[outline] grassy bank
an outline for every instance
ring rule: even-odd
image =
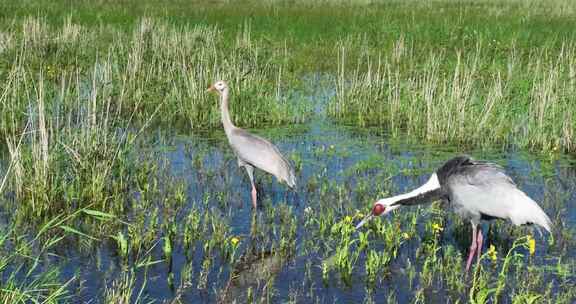
[[[133,30],[127,31],[109,26],[86,27],[73,23],[70,18],[56,26],[49,25],[44,19],[29,17],[12,26],[0,36],[2,48],[0,55],[0,78],[3,84],[2,104],[0,110],[2,117],[1,134],[10,133],[12,121],[21,125],[26,121],[31,103],[30,96],[38,95],[38,87],[42,84],[47,115],[51,117],[90,105],[98,112],[112,111],[116,118],[142,123],[156,112],[154,123],[191,128],[211,128],[219,126],[219,111],[217,99],[205,93],[206,86],[216,79],[225,79],[229,81],[233,91],[231,110],[237,124],[244,126],[285,124],[306,121],[310,109],[300,100],[292,98],[293,90],[285,87],[284,71],[288,68],[281,59],[285,51],[266,48],[251,39],[250,24],[245,25],[233,40],[225,40],[218,28],[209,26],[177,26],[149,19],[142,19],[133,25]]]
[[[352,59],[347,55],[350,45],[362,44],[365,38],[346,40],[341,43],[340,69],[337,84],[336,95],[328,110],[331,117],[340,122],[362,126],[380,126],[394,137],[405,136],[436,143],[459,144],[464,147],[468,146],[529,148],[534,150],[575,152],[576,148],[574,135],[576,131],[576,88],[574,62],[576,46],[572,40],[563,41],[560,48],[546,44],[528,49],[520,48],[516,45],[498,46],[498,42],[477,36],[473,48],[451,51],[428,48],[428,55],[424,57],[416,56],[415,49],[427,49],[417,42],[402,38],[396,41],[394,49],[388,53],[378,53],[359,60]],[[357,61],[357,67],[348,68],[347,60]]]
[[[170,1],[165,3],[128,1],[118,2],[79,1],[70,7],[66,1],[32,2],[2,2],[0,53],[1,78],[8,82],[8,71],[17,62],[35,80],[42,69],[52,81],[47,83],[47,92],[59,92],[61,80],[79,75],[81,83],[102,66],[109,66],[110,95],[115,106],[126,112],[137,107],[139,116],[148,117],[162,101],[162,111],[156,120],[196,128],[215,127],[218,122],[215,103],[200,90],[215,78],[232,79],[235,99],[232,105],[238,125],[278,125],[303,121],[309,118],[310,108],[293,93],[302,87],[303,75],[321,72],[338,76],[335,85],[337,94],[328,111],[334,121],[361,126],[382,126],[384,131],[395,136],[409,136],[430,142],[480,146],[517,147],[545,151],[574,151],[574,72],[573,67],[575,6],[569,1],[445,1],[376,1],[358,2],[326,1],[317,3],[276,1],[258,2],[210,2]],[[22,102],[16,102],[18,112],[23,112]]]
[[[337,43],[339,68],[336,84],[336,95],[327,112],[337,122],[361,126],[381,126],[383,131],[395,137],[405,136],[428,142],[457,144],[464,148],[473,146],[512,148],[526,148],[538,151],[575,151],[574,134],[576,130],[574,66],[575,36],[567,30],[573,27],[574,5],[559,1],[544,4],[497,1],[488,3],[481,2],[476,5],[460,2],[438,7],[431,4],[429,12],[413,13],[411,26],[399,30],[385,40],[389,42],[372,48],[375,36],[369,34],[345,37]]]

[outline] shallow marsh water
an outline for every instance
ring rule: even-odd
[[[406,140],[390,140],[382,129],[365,129],[335,125],[325,118],[322,106],[333,93],[331,89],[321,89],[307,98],[316,105],[316,118],[306,125],[250,130],[271,140],[297,167],[297,186],[294,192],[259,170],[256,174],[260,193],[260,206],[256,212],[251,211],[249,182],[243,169],[239,168],[221,129],[186,136],[162,131],[150,132],[148,149],[140,152],[157,165],[158,183],[158,199],[147,212],[148,229],[155,230],[153,244],[145,253],[150,258],[143,263],[141,257],[122,258],[114,239],[104,240],[87,251],[80,242],[62,243],[55,254],[45,256],[48,265],[59,265],[61,281],[77,277],[70,286],[71,302],[103,302],[103,290],[111,289],[124,274],[132,275],[132,300],[180,301],[184,303],[202,303],[239,301],[347,303],[372,302],[467,302],[472,278],[460,275],[469,244],[469,226],[435,204],[402,209],[363,228],[372,233],[367,247],[360,250],[356,242],[349,250],[358,252],[348,279],[333,268],[323,275],[322,263],[342,245],[339,234],[332,228],[350,216],[352,223],[359,220],[358,213],[368,213],[375,199],[412,189],[425,182],[431,172],[449,158],[457,154],[465,153],[501,164],[520,187],[541,204],[562,232],[552,241],[549,235],[534,233],[537,249],[532,258],[524,248],[517,249],[525,255],[517,270],[508,274],[504,303],[512,303],[512,294],[523,290],[545,293],[549,285],[552,299],[575,284],[574,270],[576,255],[573,250],[576,217],[576,160],[566,156],[535,155],[525,151],[506,151],[470,150],[444,145],[423,145]],[[513,228],[507,223],[497,222],[485,226],[486,252],[491,243],[498,249],[500,261],[482,261],[486,273],[496,275],[502,266],[503,258],[515,239],[530,233],[530,228]],[[407,235],[398,245],[389,263],[381,267],[375,282],[367,283],[365,262],[368,250],[387,251],[386,239],[376,231],[383,228],[385,235]],[[238,244],[232,247],[232,258],[225,256],[231,252],[210,249],[210,237],[222,243],[237,237]],[[184,198],[181,203],[174,203],[161,191],[180,187]],[[198,236],[190,241],[184,241],[192,218],[196,218]],[[532,285],[519,281],[518,275],[541,274]],[[165,256],[166,237],[171,234],[170,258]],[[145,190],[133,191],[136,199],[144,200]],[[569,270],[567,275],[554,270],[559,263]],[[442,230],[437,233],[430,230],[431,223],[441,224]],[[423,248],[433,243],[437,250],[432,253]],[[422,276],[431,267],[433,280]],[[431,266],[425,261],[434,259],[439,265]],[[11,215],[4,211],[2,223]],[[124,220],[130,222],[130,212]]]
[[[333,248],[319,243],[331,243],[335,240],[316,239],[305,223],[308,219],[324,212],[323,208],[334,208],[337,221],[360,210],[363,214],[369,211],[374,200],[383,196],[410,190],[425,182],[432,171],[448,158],[461,152],[465,152],[479,158],[489,159],[503,165],[518,185],[538,202],[545,201],[546,210],[552,217],[557,216],[557,208],[562,207],[561,218],[572,231],[576,221],[575,203],[576,171],[574,160],[564,159],[551,162],[522,151],[513,152],[461,151],[454,147],[421,145],[400,142],[389,143],[385,136],[375,135],[371,131],[336,126],[324,121],[311,124],[306,132],[297,135],[285,130],[259,130],[259,134],[272,139],[288,155],[298,154],[302,164],[298,174],[298,185],[294,193],[262,174],[258,174],[260,189],[263,193],[264,206],[257,212],[264,213],[266,208],[290,208],[299,225],[297,232],[295,254],[274,277],[275,299],[290,299],[292,294],[297,294],[299,299],[346,303],[364,300],[368,292],[365,288],[363,263],[358,262],[352,286],[346,286],[334,271],[326,287],[320,275],[321,261],[333,255]],[[204,159],[204,166],[225,174],[225,181],[219,180],[202,185],[190,182],[188,188],[189,200],[200,201],[210,192],[225,191],[230,204],[230,209],[224,209],[224,216],[228,216],[233,235],[249,236],[253,219],[249,201],[249,182],[226,146],[226,139],[219,131],[213,144]],[[418,263],[415,252],[422,241],[415,240],[403,245],[398,256],[390,266],[390,272],[371,295],[376,298],[387,297],[393,290],[399,303],[412,300],[417,283],[409,284],[404,269],[408,260]],[[183,178],[192,181],[195,177],[190,146],[197,146],[201,139],[179,138],[174,142],[175,150],[169,154],[170,164]],[[454,245],[464,260],[469,244],[469,224],[448,220],[440,243]],[[512,230],[528,233],[531,229],[507,227],[508,223],[502,223],[488,234],[487,244],[498,244],[499,249],[509,248],[519,233],[512,234]],[[552,265],[557,261],[547,248],[547,233],[543,238],[536,232],[538,250],[532,263],[536,265]],[[426,206],[404,209],[397,212],[418,214],[418,233],[425,234],[424,223],[431,221],[432,216]],[[431,290],[430,298],[445,302],[449,295],[440,284]],[[322,187],[314,188],[313,180],[320,180],[331,191],[343,191],[347,193],[324,194]],[[311,264],[313,269],[310,278],[306,277],[306,267]],[[576,256],[571,250],[565,257],[572,262]],[[223,282],[214,282],[216,290]],[[485,232],[490,225],[484,225]],[[308,207],[314,211],[307,212]]]

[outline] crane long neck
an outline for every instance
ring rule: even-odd
[[[221,95],[220,98],[221,117],[224,128],[226,133],[228,134],[235,127],[232,122],[228,108],[228,103],[229,95],[228,90],[224,90]]]
[[[427,182],[422,186],[407,193],[395,196],[390,199],[395,202],[391,206],[410,205],[414,205],[426,203],[432,200],[440,198],[445,195],[445,194],[440,184],[436,173],[433,173]]]

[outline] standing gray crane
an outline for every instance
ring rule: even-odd
[[[255,210],[257,206],[257,192],[254,181],[254,167],[258,168],[275,176],[280,182],[284,181],[290,188],[294,188],[296,184],[296,180],[293,168],[276,147],[264,138],[254,135],[233,125],[228,108],[229,92],[229,88],[226,82],[222,81],[217,81],[208,88],[209,93],[215,91],[219,94],[220,100],[221,117],[224,129],[230,145],[238,159],[238,165],[245,168],[250,180],[252,189],[252,204]]]
[[[356,227],[358,229],[373,217],[386,214],[400,207],[420,204],[439,199],[449,203],[456,213],[462,218],[471,222],[472,228],[472,240],[466,265],[466,271],[469,270],[475,251],[479,259],[482,247],[483,239],[482,231],[478,226],[481,220],[508,219],[515,225],[536,224],[551,232],[551,221],[537,203],[516,187],[515,183],[505,173],[501,167],[495,164],[483,161],[477,161],[465,156],[459,156],[449,160],[433,174],[425,184],[411,192],[379,200],[373,206],[372,213],[362,220]]]

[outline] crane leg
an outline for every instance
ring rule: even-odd
[[[481,250],[482,250],[483,238],[482,230],[479,228],[478,227],[477,236],[477,250],[476,248],[477,256],[477,261],[480,262]]]
[[[253,167],[249,165],[245,165],[244,167],[245,167],[249,177],[251,184],[252,189],[251,193],[252,203],[253,208],[256,209],[257,207],[257,192],[254,181],[253,173],[254,169]]]
[[[257,207],[257,191],[254,185],[252,185],[252,192],[251,190],[252,202],[253,208],[256,209]]]
[[[477,248],[477,226],[473,224],[472,227],[472,239],[471,244],[469,250],[469,254],[466,265],[466,272],[468,272],[473,258]]]

